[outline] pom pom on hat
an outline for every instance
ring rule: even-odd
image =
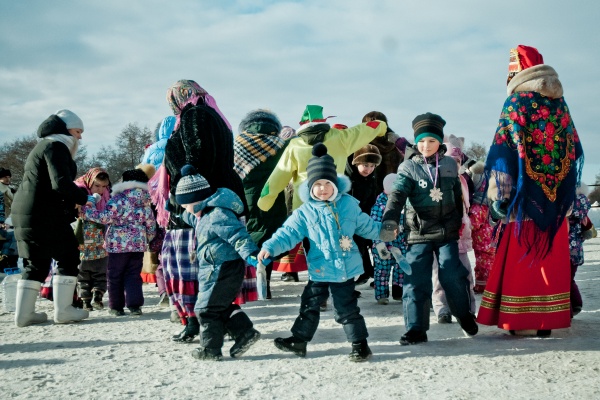
[[[175,195],[175,199],[178,204],[183,205],[196,203],[204,200],[211,196],[213,192],[207,180],[202,175],[198,174],[195,168],[191,165],[187,164],[181,170],[182,177],[177,184]]]
[[[452,134],[444,138],[444,143],[447,149],[446,155],[455,158],[462,160],[463,155],[464,141],[464,137],[457,137]]]
[[[76,114],[71,111],[66,109],[63,109],[56,112],[55,115],[59,117],[66,125],[67,129],[79,129],[84,130],[83,122]]]
[[[371,163],[377,166],[381,164],[382,158],[380,154],[379,150],[375,145],[367,144],[360,149],[355,152],[353,158],[352,165]]]
[[[276,135],[282,130],[282,126],[277,116],[271,111],[264,109],[258,109],[249,112],[240,123],[239,128],[238,127],[240,133],[245,132],[253,134],[258,134],[256,133]]]
[[[307,171],[307,182],[309,190],[312,190],[312,186],[317,180],[324,179],[328,180],[334,184],[337,188],[337,172],[334,160],[327,152],[327,148],[323,143],[318,143],[313,146],[312,152],[313,156],[309,159],[306,171]]]

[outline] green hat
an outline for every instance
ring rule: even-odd
[[[313,122],[326,122],[326,118],[323,117],[323,107],[318,105],[307,105],[305,109],[299,124],[302,125]]]

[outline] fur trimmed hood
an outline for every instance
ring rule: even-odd
[[[550,98],[559,98],[563,96],[563,90],[562,85],[555,70],[550,65],[541,64],[526,69],[520,72],[512,78],[507,87],[507,95],[509,96],[516,92],[533,91]]]
[[[115,195],[123,192],[130,189],[134,189],[138,188],[147,191],[149,190],[148,185],[149,184],[141,182],[133,181],[129,181],[125,182],[120,182],[116,184],[112,187],[112,191],[111,195],[113,196]]]
[[[334,201],[339,200],[343,194],[347,194],[351,188],[351,181],[347,176],[337,174],[337,182],[338,194]],[[299,187],[299,193],[300,199],[304,202],[318,202],[315,200],[310,196],[310,192],[308,186],[308,180],[304,180]]]

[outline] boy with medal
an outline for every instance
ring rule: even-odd
[[[401,337],[400,344],[405,345],[427,342],[426,332],[429,328],[429,313],[432,290],[432,264],[436,255],[439,263],[439,280],[445,291],[451,312],[456,318],[467,335],[472,336],[478,332],[478,327],[470,310],[470,294],[466,268],[460,262],[458,250],[458,241],[462,223],[463,206],[461,185],[458,175],[458,167],[453,158],[444,156],[446,148],[443,142],[445,121],[437,114],[427,113],[418,116],[412,121],[417,151],[406,155],[405,162],[401,164],[384,212],[380,239],[386,242],[396,239],[402,209],[406,206],[404,224],[404,231],[408,244],[406,258],[410,265],[412,272],[404,275],[403,312],[407,332]]]

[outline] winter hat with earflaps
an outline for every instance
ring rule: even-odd
[[[196,203],[204,200],[211,196],[213,192],[207,180],[202,175],[198,174],[195,168],[191,165],[187,164],[181,170],[182,177],[177,184],[175,195],[175,199],[178,204],[183,205]]]
[[[318,143],[313,146],[312,152],[312,156],[309,160],[306,168],[307,174],[307,184],[312,198],[312,188],[315,182],[322,179],[330,181],[335,186],[333,198],[335,198],[338,192],[337,172],[335,163],[333,157],[327,153],[327,148],[323,143]]]

